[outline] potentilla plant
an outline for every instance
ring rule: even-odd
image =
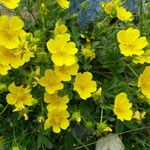
[[[150,94],[150,51],[149,47],[150,35],[150,31],[147,27],[150,22],[150,2],[143,0],[125,0],[84,0],[80,1],[72,0],[0,0],[0,95],[0,149],[27,150],[33,149],[37,150],[44,149],[66,150],[79,149],[94,150],[98,139],[106,136],[106,141],[113,146],[113,141],[109,141],[107,137],[111,137],[110,133],[116,137],[121,139],[127,149],[138,149],[149,148],[150,142],[148,128],[149,130]],[[131,3],[134,4],[134,8],[128,5]]]

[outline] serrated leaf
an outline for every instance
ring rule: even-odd
[[[52,149],[50,148],[52,148],[52,144],[48,138],[42,135],[39,135],[38,138],[37,142],[38,144],[37,148],[40,149],[43,144],[46,148]]]
[[[70,133],[66,135],[64,139],[64,144],[65,150],[69,150],[73,149],[74,139],[74,138]]]
[[[42,143],[46,146],[44,147],[51,149],[52,148],[52,144],[48,138],[44,136],[41,136]]]

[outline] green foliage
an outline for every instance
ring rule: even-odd
[[[12,11],[13,14],[21,17],[25,24],[24,30],[32,33],[33,37],[33,40],[29,41],[31,46],[37,46],[34,57],[27,63],[17,69],[13,69],[5,76],[0,76],[0,149],[9,150],[68,150],[79,149],[94,150],[96,146],[93,146],[98,139],[108,134],[110,132],[103,132],[105,127],[110,127],[114,133],[118,133],[127,150],[150,150],[150,123],[150,118],[149,114],[150,110],[149,105],[141,96],[137,86],[137,80],[146,65],[134,65],[131,58],[124,57],[121,53],[118,46],[117,35],[118,31],[130,27],[139,27],[142,35],[146,36],[150,43],[150,30],[149,26],[150,22],[150,2],[144,3],[146,11],[141,10],[132,23],[124,23],[120,21],[112,16],[108,16],[100,9],[96,20],[84,28],[79,25],[77,21],[77,15],[70,15],[68,9],[64,10],[59,6],[55,0],[22,0],[19,7]],[[68,110],[71,116],[75,112],[80,112],[81,122],[70,118],[70,125],[68,129],[63,131],[59,134],[52,133],[52,129],[44,130],[43,126],[47,116],[46,104],[43,100],[44,94],[44,88],[39,85],[37,81],[40,77],[44,75],[45,70],[54,68],[53,63],[51,59],[51,55],[46,47],[46,43],[49,39],[54,37],[54,33],[55,23],[60,20],[68,27],[68,31],[71,35],[71,40],[75,42],[79,51],[77,55],[79,67],[79,72],[89,71],[93,74],[93,78],[97,83],[97,88],[102,87],[102,95],[97,98],[92,97],[85,101],[81,99],[77,93],[73,89],[73,85],[75,78],[73,77],[71,81],[64,83],[65,87],[59,94],[62,95],[68,94],[70,101],[68,105]],[[9,92],[8,87],[13,81],[18,85],[23,85],[33,87],[31,92],[37,103],[30,108],[25,110],[29,118],[25,121],[25,116],[20,112],[13,112],[15,106],[8,105],[6,101],[6,97]],[[116,119],[116,117],[113,113],[114,97],[121,92],[126,92],[134,107],[134,111],[146,111],[146,115],[142,122],[139,122],[134,119],[129,122],[126,121],[122,122]],[[90,39],[91,48],[94,52],[96,57],[94,59],[86,58],[82,53],[82,48],[86,46],[86,39]],[[80,37],[82,33],[86,37],[84,38]],[[38,68],[40,68],[40,73],[37,73]],[[98,19],[102,16],[103,20]],[[42,3],[45,3],[42,9]],[[29,18],[25,16],[26,15],[30,16]]]

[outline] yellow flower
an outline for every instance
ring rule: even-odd
[[[101,96],[102,92],[102,88],[101,87],[94,93],[98,96]]]
[[[40,5],[41,9],[45,9],[45,3],[41,3],[41,7]]]
[[[101,97],[102,93],[102,88],[100,87],[101,88],[97,89],[98,90],[94,92],[92,96],[94,99],[99,99]]]
[[[6,48],[4,46],[0,46],[0,57],[2,61],[5,65],[9,65],[10,64],[13,68],[17,68],[22,65],[21,56],[22,55],[15,55],[14,51]]]
[[[117,13],[118,20],[119,19],[123,21],[132,21],[132,18],[133,16],[131,12],[126,10],[125,8],[121,7],[116,7]]]
[[[112,1],[116,6],[121,5],[121,0],[112,0]]]
[[[11,92],[6,96],[7,103],[13,105],[17,108],[23,108],[25,105],[30,106],[34,104],[34,98],[33,100],[31,93],[30,95],[30,91],[29,87],[24,88],[23,86],[16,86],[13,82],[10,86],[9,84],[8,90]]]
[[[5,46],[6,48],[11,49],[16,48],[20,42],[19,37],[22,35],[20,34],[24,34],[24,31],[22,29],[24,25],[23,21],[16,16],[14,16],[10,18],[9,17],[4,15],[0,17],[0,44]]]
[[[22,45],[19,45],[21,46],[15,49],[8,49],[3,46],[0,46],[0,58],[3,63],[3,64],[7,65],[11,65],[12,68],[17,68],[23,65],[27,62],[29,62],[31,57],[34,57],[33,53],[29,51],[31,50],[28,49],[28,47],[27,43],[22,43]]]
[[[67,32],[67,26],[64,25],[66,24],[63,24],[58,21],[59,22],[56,22],[54,31],[55,35],[58,34],[63,34]]]
[[[96,91],[96,89],[97,85],[95,81],[92,81],[92,74],[89,72],[85,72],[82,74],[83,73],[78,73],[76,76],[74,86],[74,90],[78,92],[81,98],[85,100],[90,97],[91,97],[91,93]]]
[[[47,109],[50,113],[52,110],[58,110],[56,109],[62,110],[66,110],[68,108],[67,104],[69,101],[69,99],[67,95],[66,95],[62,97],[59,96],[58,93],[51,94],[45,93],[44,96],[44,100],[47,104],[48,102]]]
[[[18,62],[16,62],[12,60],[11,59],[11,62],[10,63],[13,68],[18,68],[20,66],[24,65],[25,63],[30,61],[30,59],[34,57],[33,52],[30,51],[29,48],[28,42],[23,42],[25,43],[20,44],[18,48],[14,52],[12,51],[14,54],[12,59],[16,56],[17,58],[18,56]]]
[[[105,129],[108,128],[108,124],[107,126],[106,122],[99,122],[101,123],[97,123],[97,131],[99,131],[101,133],[106,132]]]
[[[95,58],[95,54],[93,50],[91,48],[85,47],[87,48],[83,48],[82,51],[82,55],[86,57],[86,58],[90,58],[90,60],[94,59]]]
[[[129,121],[132,119],[132,115],[133,113],[131,109],[132,105],[133,104],[129,103],[129,99],[127,98],[127,94],[122,92],[123,93],[118,94],[115,99],[114,110],[113,108],[114,113],[118,116],[116,117],[122,121],[126,120]]]
[[[113,131],[112,128],[108,127],[107,127],[102,131],[107,132],[112,132]]]
[[[146,50],[142,55],[135,57],[136,58],[132,61],[136,64],[138,64],[138,63],[142,64],[146,63],[150,63],[150,49],[148,50]]]
[[[7,75],[8,74],[8,70],[12,69],[11,68],[9,65],[1,64],[0,62],[0,75]]]
[[[148,44],[147,40],[145,36],[141,37],[139,37],[140,35],[140,31],[137,29],[129,28],[126,30],[122,30],[118,32],[117,37],[119,44],[120,42],[119,47],[121,51],[121,54],[125,55],[125,56],[140,55],[144,53],[143,48],[145,48]]]
[[[120,0],[113,0],[110,2],[102,2],[102,6],[104,9],[104,10],[107,14],[111,14],[114,9],[115,11],[115,8],[121,4]]]
[[[71,3],[67,0],[57,0],[58,4],[64,9],[65,9],[69,8],[70,4]]]
[[[86,43],[85,47],[82,48],[82,55],[86,57],[87,59],[90,58],[90,60],[94,59],[95,58],[95,54],[93,49],[91,49],[91,42],[89,38],[86,38]],[[85,38],[85,35],[81,34],[81,37],[84,38]]]
[[[1,4],[2,3],[7,7],[11,9],[16,9],[14,8],[18,7],[18,2],[19,4],[20,0],[0,0]]]
[[[69,42],[70,40],[70,34],[66,34],[68,33],[64,34],[59,34],[55,36],[55,39],[50,39],[47,43],[48,50],[49,50],[51,54],[52,52],[52,61],[53,61],[55,65],[59,66],[63,66],[64,65],[69,66],[73,65],[76,61],[76,59],[74,55],[77,53],[78,49],[77,50],[76,46],[74,42]]]
[[[78,123],[81,122],[81,114],[78,110],[76,113],[75,111],[72,115],[71,120],[74,120],[78,122]]]
[[[43,116],[39,116],[38,115],[37,120],[39,123],[43,123],[45,121],[45,117]]]
[[[51,127],[53,128],[53,132],[58,133],[62,130],[60,129],[64,129],[64,130],[68,128],[69,124],[69,120],[67,118],[70,116],[68,112],[69,111],[63,110],[56,109],[56,110],[51,111],[53,112],[48,113],[48,119],[45,121],[44,128],[47,129]]]
[[[107,14],[111,14],[113,9],[115,8],[115,4],[112,2],[107,2],[109,3],[104,2],[102,5],[102,6],[104,9],[104,10]]]
[[[138,86],[141,90],[141,91],[143,94],[144,95],[149,99],[150,99],[150,66],[146,66],[148,67],[145,67],[144,72],[139,76],[138,81]]]
[[[46,69],[45,76],[40,79],[39,80],[38,82],[40,85],[45,87],[47,93],[52,94],[53,94],[58,90],[64,89],[62,88],[64,87],[63,84],[61,82],[60,76],[59,78],[52,70],[48,69],[47,71]]]
[[[78,71],[79,67],[79,65],[78,64],[74,64],[70,66],[68,66],[64,65],[59,67],[60,66],[55,66],[55,71],[56,75],[58,75],[61,79],[63,81],[70,81],[71,79],[71,75],[76,75]]]
[[[136,111],[134,114],[133,118],[140,122],[143,118],[144,120],[144,118],[146,114],[146,112],[144,111],[142,112]]]

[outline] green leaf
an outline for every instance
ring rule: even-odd
[[[64,139],[64,146],[65,150],[72,150],[73,149],[73,145],[75,141],[74,137],[70,134],[70,133],[66,135]]]
[[[40,149],[43,144],[46,148],[52,149],[52,147],[53,145],[47,137],[42,135],[39,135],[37,142],[38,144],[38,149]]]

